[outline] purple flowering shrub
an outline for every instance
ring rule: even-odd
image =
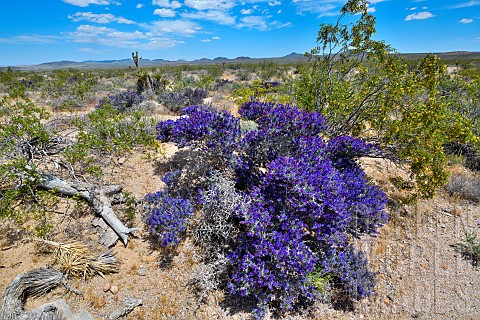
[[[379,156],[381,151],[360,139],[344,136],[328,138],[326,120],[320,113],[303,111],[293,106],[249,101],[239,110],[242,118],[256,123],[254,129],[241,132],[238,119],[224,111],[219,111],[212,108],[192,106],[183,110],[184,116],[175,121],[170,120],[157,124],[158,140],[175,143],[182,148],[188,147],[203,153],[207,157],[221,159],[209,164],[222,174],[233,177],[237,182],[229,186],[235,188],[235,209],[231,207],[231,201],[223,202],[217,196],[228,197],[217,189],[219,185],[207,187],[196,200],[200,208],[200,219],[191,226],[194,234],[199,235],[208,230],[208,247],[222,247],[221,257],[228,257],[229,271],[224,284],[230,294],[255,300],[257,305],[253,312],[260,319],[268,309],[277,312],[286,312],[311,302],[315,296],[315,288],[309,280],[310,274],[319,272],[334,281],[334,285],[354,299],[361,299],[371,294],[374,286],[374,273],[369,271],[367,261],[362,252],[356,252],[349,243],[350,235],[374,234],[387,218],[385,211],[386,197],[380,189],[371,183],[355,160],[361,156]],[[211,230],[235,230],[235,240],[212,234]],[[203,230],[194,230],[200,225]],[[228,210],[219,209],[228,206]]]
[[[178,112],[182,108],[191,105],[198,105],[203,103],[203,99],[208,98],[208,91],[204,89],[198,88],[191,88],[189,87],[179,91],[163,91],[157,96],[157,100],[168,108],[171,112]]]
[[[190,218],[192,216],[194,209],[192,204],[189,200],[181,198],[176,198],[169,196],[167,192],[159,191],[157,192],[148,194],[145,198],[145,206],[146,212],[145,219],[146,223],[150,228],[150,234],[157,239],[160,246],[176,245],[180,240],[181,236],[185,231]]]
[[[105,99],[101,99],[96,107],[99,108],[103,107],[105,103],[107,103],[116,110],[122,112],[128,111],[130,110],[144,100],[143,96],[138,94],[135,92],[126,91],[118,94],[112,95],[107,96]]]
[[[329,273],[334,275],[335,279],[349,296],[357,300],[367,297],[373,293],[375,275],[368,267],[368,262],[363,252],[357,252],[352,245],[348,245],[342,249],[336,248],[330,248],[325,254],[321,261],[321,265],[323,273],[327,274]]]
[[[240,141],[240,123],[239,119],[234,117],[226,111],[217,111],[210,107],[206,106],[191,106],[182,109],[183,117],[175,121],[169,120],[161,122],[156,126],[157,132],[157,139],[164,142],[173,142],[181,148],[188,147],[194,147],[199,148],[210,153],[215,153],[220,152],[222,156],[227,156],[232,153]]]

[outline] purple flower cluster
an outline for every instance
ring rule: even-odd
[[[184,116],[175,121],[169,120],[160,123],[156,126],[157,134],[157,139],[164,142],[175,142],[180,148],[191,146],[197,147],[212,153],[220,152],[220,155],[227,156],[231,156],[236,146],[238,146],[241,136],[240,123],[239,119],[233,116],[226,111],[219,111],[206,106],[191,106],[181,109]]]
[[[261,87],[267,89],[272,89],[280,85],[281,84],[277,81],[267,81],[262,83]]]
[[[178,243],[188,224],[189,220],[193,213],[194,209],[192,203],[188,200],[180,198],[174,198],[169,196],[166,192],[158,191],[159,192],[147,194],[145,198],[145,209],[146,213],[145,218],[146,223],[150,228],[150,233],[157,238],[159,244],[162,246],[174,245]]]
[[[363,252],[356,252],[353,246],[349,245],[342,249],[336,248],[332,248],[325,253],[321,265],[325,274],[329,273],[334,274],[337,279],[345,291],[353,298],[357,300],[367,297],[373,293],[375,273],[369,270],[368,266],[368,262]]]
[[[133,106],[137,105],[144,100],[143,96],[138,94],[135,92],[126,91],[118,94],[112,95],[107,96],[105,99],[101,99],[96,107],[97,108],[101,108],[107,103],[113,108],[118,111],[123,112],[130,110]]]
[[[176,121],[165,121],[157,125],[158,140],[176,142],[180,147],[193,146],[208,154],[225,159],[218,162],[218,170],[235,177],[239,194],[243,194],[244,204],[235,210],[234,219],[224,220],[235,225],[238,235],[226,252],[231,266],[227,285],[231,294],[253,298],[258,302],[255,315],[262,317],[268,308],[281,312],[292,310],[300,304],[309,303],[313,298],[314,289],[308,280],[308,276],[320,268],[322,272],[336,279],[338,285],[354,298],[362,298],[371,294],[374,284],[374,274],[368,270],[368,264],[362,253],[355,252],[349,243],[349,235],[375,234],[388,217],[385,212],[386,196],[378,187],[370,183],[362,169],[354,160],[361,156],[377,155],[381,152],[374,146],[360,139],[344,136],[327,139],[326,120],[320,113],[302,111],[293,106],[251,101],[240,108],[240,116],[257,124],[256,129],[241,133],[238,119],[223,111],[218,111],[211,108],[193,106],[183,110],[184,116]]]
[[[191,105],[197,105],[202,104],[204,99],[208,96],[208,91],[203,89],[197,88],[187,88],[181,91],[165,91],[158,95],[157,100],[161,103],[165,105],[170,111],[174,112],[178,112],[182,108]]]

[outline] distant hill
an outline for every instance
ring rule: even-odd
[[[463,60],[476,59],[480,59],[480,52],[457,51],[453,51],[455,52],[432,52],[432,54],[434,54],[442,60]],[[412,60],[421,58],[425,57],[425,56],[430,53],[403,53],[399,55],[407,59],[412,59]]]
[[[264,62],[287,63],[291,63],[308,61],[304,54],[294,52],[282,57],[258,58],[253,58],[245,56],[241,56],[231,59],[224,57],[219,57],[212,59],[204,58],[191,61],[180,59],[175,61],[160,59],[143,59],[138,63],[143,67],[150,67],[170,65],[189,64],[207,64],[230,63],[260,63]],[[123,68],[134,67],[133,59],[123,59],[121,60],[111,60],[93,61],[91,60],[82,62],[68,61],[49,62],[36,65],[29,65],[15,66],[14,69],[33,70],[47,70],[72,68],[83,69],[110,68]],[[457,52],[447,52],[433,53],[443,60],[457,60],[480,59],[480,52],[455,51]],[[399,55],[407,59],[420,59],[429,53],[401,53]]]

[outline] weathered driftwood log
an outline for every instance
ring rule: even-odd
[[[74,315],[64,300],[60,300],[50,303],[45,304],[32,311],[25,311],[23,307],[28,297],[38,297],[47,293],[64,282],[64,275],[59,271],[53,268],[38,268],[20,275],[15,278],[10,285],[5,288],[3,293],[1,310],[0,311],[0,320],[94,320],[92,315],[84,311]]]
[[[124,244],[127,245],[128,241],[128,235],[134,231],[140,230],[137,228],[128,228],[121,222],[115,214],[112,208],[112,202],[111,197],[116,194],[121,192],[122,190],[121,186],[117,185],[98,186],[86,183],[64,180],[47,173],[40,172],[40,178],[39,186],[48,190],[54,190],[61,194],[69,196],[77,196],[89,202],[96,214],[100,215],[105,221],[115,232]]]

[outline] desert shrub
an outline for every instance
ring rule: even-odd
[[[213,172],[209,177],[209,185],[199,193],[199,206],[200,206],[198,218],[194,219],[194,224],[192,232],[194,243],[202,249],[201,260],[199,265],[190,278],[190,284],[204,296],[209,292],[225,287],[228,280],[228,269],[230,265],[229,259],[227,258],[228,248],[232,247],[237,237],[239,230],[235,223],[235,212],[245,205],[243,196],[235,188],[235,182],[225,177],[219,172]]]
[[[159,94],[157,98],[158,101],[166,106],[170,111],[174,112],[178,112],[181,108],[192,105],[198,105],[203,103],[204,98],[208,97],[208,93],[206,90],[197,88],[187,88],[180,91],[165,91]]]
[[[283,313],[309,303],[314,299],[315,288],[310,280],[313,273],[323,272],[332,278],[332,285],[344,289],[346,295],[359,299],[369,295],[374,285],[374,274],[367,270],[364,256],[350,248],[349,235],[375,234],[378,227],[386,221],[385,205],[386,197],[377,187],[371,184],[355,160],[359,156],[377,155],[380,151],[375,146],[357,138],[342,136],[328,140],[320,137],[327,134],[325,118],[316,112],[303,111],[293,106],[269,103],[249,102],[239,110],[244,120],[256,122],[256,128],[242,133],[239,120],[226,112],[206,107],[193,106],[183,110],[184,116],[175,121],[164,121],[157,126],[159,140],[173,142],[182,148],[188,147],[218,160],[210,163],[209,177],[215,169],[214,183],[208,184],[208,177],[196,202],[200,205],[199,221],[190,226],[196,238],[205,238],[204,251],[218,253],[208,255],[195,279],[204,279],[204,288],[219,285],[218,279],[199,276],[206,270],[217,270],[219,274],[225,274],[225,263],[215,263],[215,256],[228,258],[227,288],[229,293],[256,301],[255,315],[262,317],[268,309]],[[178,172],[168,176],[168,189],[172,184]],[[227,183],[226,176],[232,176],[237,183]]]
[[[101,166],[98,164],[103,161],[106,156],[118,155],[127,153],[139,146],[145,146],[156,148],[157,144],[153,135],[154,119],[146,119],[140,111],[119,112],[108,103],[104,101],[101,108],[97,108],[82,118],[77,119],[73,123],[79,130],[76,143],[68,146],[64,153],[67,161],[72,164],[76,164],[81,171],[90,173],[96,176],[101,175]]]
[[[251,71],[247,70],[243,68],[241,69],[239,69],[236,73],[236,79],[239,81],[247,81],[251,80],[252,76]]]
[[[199,193],[200,215],[196,221],[195,226],[192,232],[194,242],[198,245],[203,247],[207,250],[213,252],[220,250],[226,245],[231,246],[237,237],[238,230],[232,222],[235,217],[235,212],[244,204],[244,200],[242,196],[235,188],[235,182],[226,178],[218,172],[214,172],[209,178],[210,185]]]
[[[136,76],[137,74],[137,89],[136,87],[137,94],[152,92],[159,93],[164,91],[169,83],[169,82],[164,76],[160,69],[154,70],[152,73],[145,69],[137,70]]]
[[[357,300],[370,296],[373,292],[375,274],[369,269],[367,260],[363,252],[357,252],[352,245],[348,245],[344,248],[333,248],[326,252],[326,253],[322,260],[322,273],[330,276],[329,280],[340,285],[340,288],[347,292],[349,296]]]
[[[480,262],[480,242],[477,235],[478,230],[480,226],[480,220],[477,220],[477,225],[473,228],[466,231],[465,234],[464,242],[458,244],[457,249],[461,253],[463,258],[470,261],[474,267],[478,266]]]
[[[461,114],[472,122],[472,129],[477,136],[480,136],[480,68],[477,66],[470,65],[463,68],[457,73],[451,76],[445,75],[440,79],[439,90],[444,98],[450,109]]]
[[[317,45],[308,55],[313,62],[300,68],[299,78],[296,83],[296,102],[302,109],[320,111],[329,121],[329,131],[332,136],[342,135],[367,136],[380,143],[384,150],[389,150],[389,157],[409,164],[417,195],[421,197],[432,197],[439,186],[443,186],[447,182],[448,174],[444,168],[446,160],[443,145],[451,141],[463,142],[477,140],[472,133],[472,122],[459,112],[450,107],[449,99],[440,93],[440,84],[445,71],[444,65],[434,55],[428,55],[410,68],[406,62],[396,55],[394,50],[382,41],[372,40],[375,30],[375,19],[368,11],[366,0],[349,0],[342,9],[341,15],[336,24],[322,24],[318,32]]]
[[[288,103],[292,102],[292,97],[283,91],[283,87],[281,83],[274,81],[269,81],[263,82],[259,80],[255,80],[249,85],[244,85],[241,87],[232,91],[232,96],[237,104],[240,106],[249,101],[250,100],[254,100],[264,102]]]
[[[51,218],[51,209],[58,201],[55,192],[36,190],[41,178],[37,167],[38,159],[44,155],[57,152],[53,140],[56,134],[46,129],[43,123],[48,117],[48,113],[42,108],[36,106],[25,96],[25,92],[21,89],[11,91],[4,96],[0,98],[0,219],[14,219],[20,228],[25,221],[34,221],[33,230],[38,237],[45,237],[52,230]]]
[[[101,99],[96,107],[96,108],[100,108],[104,106],[107,102],[112,108],[120,112],[128,111],[133,109],[132,108],[136,106],[144,100],[143,96],[133,92],[126,91],[118,94],[112,95],[107,96],[105,99]]]
[[[92,94],[92,91],[98,83],[98,78],[94,73],[87,71],[81,71],[73,69],[66,70],[53,70],[48,80],[45,80],[42,89],[42,97],[52,104],[53,108],[61,110],[68,110],[83,106],[82,104],[89,99]]]
[[[472,201],[477,203],[480,202],[480,179],[474,176],[462,174],[458,175],[453,174],[450,178],[448,182],[445,187],[446,191],[453,195],[457,195],[464,199]]]
[[[150,228],[151,235],[157,238],[159,245],[164,246],[174,245],[178,243],[183,232],[185,232],[188,221],[193,213],[193,206],[189,200],[178,198],[170,197],[167,193],[159,191],[159,192],[148,194],[145,198],[146,213],[145,218],[147,224]]]
[[[160,123],[156,126],[157,132],[157,139],[166,142],[173,142],[182,148],[191,146],[205,151],[218,157],[223,155],[228,159],[231,155],[240,138],[240,123],[239,119],[234,117],[226,111],[216,111],[213,107],[203,106],[191,106],[183,109],[182,112],[185,116],[175,121],[171,119]]]

